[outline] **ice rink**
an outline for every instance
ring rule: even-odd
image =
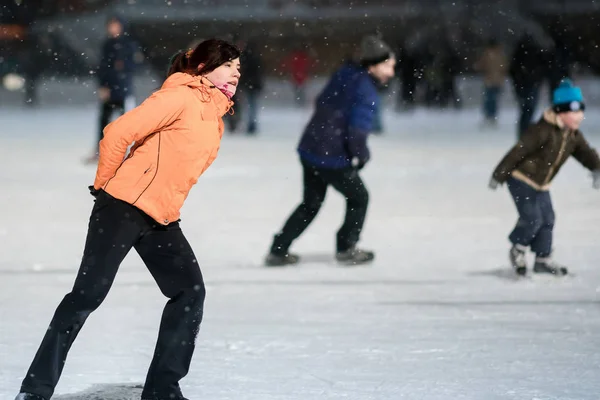
[[[183,393],[191,400],[308,400],[319,399],[380,400],[597,400],[600,396],[600,191],[593,191],[589,172],[571,159],[555,180],[552,193],[557,216],[555,258],[569,266],[575,275],[562,279],[552,278],[514,279],[507,265],[508,235],[516,220],[516,211],[505,186],[494,193],[486,188],[492,169],[514,141],[514,111],[504,110],[498,131],[480,131],[478,110],[385,115],[386,135],[370,137],[372,160],[363,173],[372,198],[361,245],[376,251],[376,261],[369,267],[342,268],[333,261],[334,237],[343,215],[343,199],[331,190],[319,216],[293,248],[305,261],[296,267],[269,270],[261,265],[272,237],[301,198],[301,172],[294,149],[310,111],[281,108],[263,112],[259,137],[224,135],[219,158],[197,184],[183,209],[181,226],[196,252],[208,288],[205,313],[190,374],[182,382]],[[56,306],[71,286],[80,261],[92,200],[86,187],[93,182],[95,167],[81,164],[92,148],[97,112],[95,106],[26,110],[8,107],[0,111],[0,400],[13,399]],[[72,349],[54,400],[135,399],[140,389],[119,389],[118,384],[142,384],[154,346],[162,307],[166,301],[134,251],[123,264],[109,298],[89,319]],[[592,145],[600,148],[600,114],[590,111],[582,127]]]

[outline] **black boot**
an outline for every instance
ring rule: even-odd
[[[374,252],[352,247],[350,249],[336,253],[336,260],[341,263],[347,265],[356,265],[368,263],[374,260]]]
[[[301,258],[297,254],[286,253],[282,255],[271,253],[266,257],[265,265],[269,267],[280,267],[284,266],[297,264]]]
[[[564,266],[559,264],[554,261],[549,257],[537,257],[534,266],[533,271],[536,273],[540,273],[551,274],[559,276],[566,275],[568,274],[568,269]]]

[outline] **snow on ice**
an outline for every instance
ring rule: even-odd
[[[494,193],[486,188],[493,166],[513,142],[515,110],[504,110],[498,131],[480,131],[478,111],[385,114],[386,135],[370,138],[373,159],[363,172],[372,198],[361,245],[376,250],[376,260],[371,267],[342,268],[333,263],[334,235],[342,219],[343,199],[331,190],[316,221],[294,247],[306,261],[293,269],[267,269],[261,266],[272,237],[301,198],[301,173],[294,148],[310,110],[264,110],[259,137],[224,136],[220,156],[193,190],[183,210],[181,225],[196,253],[208,287],[205,315],[190,373],[181,386],[189,399],[234,400],[374,399],[473,400],[519,399],[592,400],[600,394],[600,312],[597,293],[600,287],[600,192],[592,190],[589,173],[573,160],[566,165],[555,182],[552,193],[557,215],[555,255],[577,274],[565,279],[514,280],[507,269],[508,235],[517,215],[505,187]],[[0,216],[0,399],[13,399],[58,301],[69,291],[80,260],[92,199],[86,187],[93,181],[95,169],[80,162],[93,149],[96,109],[85,107],[45,108],[34,111],[7,109],[0,111],[0,178],[2,185]],[[165,299],[134,251],[124,262],[106,302],[89,318],[71,352],[55,398],[65,400],[136,398],[149,364]],[[600,148],[600,115],[591,109],[582,127],[593,145]]]

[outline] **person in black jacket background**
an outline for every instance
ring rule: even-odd
[[[125,30],[125,22],[117,16],[113,16],[108,19],[106,27],[108,36],[102,46],[101,60],[97,72],[98,86],[98,95],[101,101],[98,134],[95,153],[88,161],[93,162],[97,160],[98,152],[98,144],[103,136],[103,131],[110,121],[115,110],[122,115],[126,110],[126,101],[133,101],[133,77],[136,67],[135,57],[137,50],[134,40],[128,36]]]
[[[520,109],[520,116],[518,124],[517,133],[519,139],[527,129],[531,123],[539,101],[539,94],[541,85],[546,76],[548,59],[548,55],[531,34],[525,33],[519,40],[513,53],[509,73],[513,81],[513,85]]]
[[[229,113],[224,117],[224,121],[227,125],[229,131],[233,133],[237,131],[240,123],[246,112],[247,123],[246,132],[249,136],[258,133],[258,119],[260,95],[263,89],[264,83],[264,75],[262,58],[259,45],[253,38],[247,41],[238,38],[234,36],[231,40],[235,42],[237,47],[242,51],[240,58],[240,72],[244,77],[232,101],[236,104],[233,113]]]
[[[259,98],[263,88],[263,79],[262,60],[258,44],[254,41],[250,39],[242,49],[242,53],[240,58],[241,72],[245,78],[241,83],[240,94],[244,96],[246,108],[248,114],[247,131],[248,134],[255,134],[258,129],[258,120]]]

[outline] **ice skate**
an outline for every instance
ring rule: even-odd
[[[356,265],[368,263],[374,260],[374,252],[360,249],[353,247],[345,251],[336,253],[336,260],[341,263],[348,265]]]
[[[281,255],[270,253],[266,258],[265,265],[269,267],[280,267],[297,264],[301,258],[295,254],[288,253]]]
[[[533,269],[534,273],[547,274],[551,274],[559,276],[568,275],[568,269],[564,266],[559,264],[554,261],[549,257],[544,258],[538,257],[535,262]]]
[[[525,254],[526,247],[517,244],[512,247],[509,252],[509,258],[512,266],[517,274],[518,275],[523,276],[527,274],[527,264]]]
[[[47,399],[41,396],[29,393],[19,393],[15,399],[16,400],[47,400]]]

